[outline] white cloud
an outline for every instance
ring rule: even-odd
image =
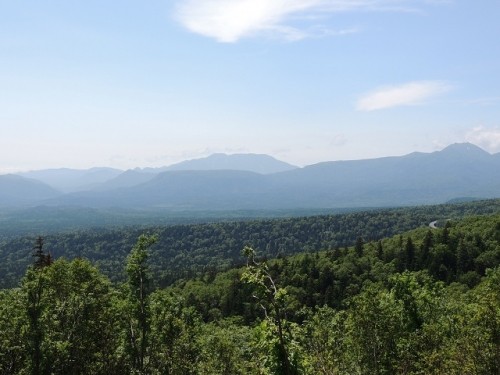
[[[221,42],[234,42],[245,36],[264,33],[279,34],[290,40],[302,39],[305,35],[302,30],[289,26],[282,22],[286,17],[292,14],[309,10],[315,8],[321,4],[324,0],[185,0],[180,2],[177,11],[177,16],[181,23],[190,31],[214,38]]]
[[[489,128],[482,126],[475,127],[466,134],[466,141],[470,142],[479,146],[493,153],[500,152],[500,127]]]
[[[390,86],[382,87],[370,93],[366,94],[359,99],[356,106],[359,111],[371,111],[399,106],[420,104],[430,97],[449,91],[452,87],[448,84],[441,81],[416,81],[394,86]]]
[[[357,10],[370,11],[379,10],[402,11],[414,10],[430,2],[425,0],[178,0],[175,15],[182,25],[190,31],[215,39],[221,42],[235,42],[244,37],[259,35],[279,35],[289,40],[297,40],[312,36],[319,36],[311,31],[316,28],[318,21],[314,15]],[[308,24],[305,28],[294,27],[289,24],[292,14],[295,19],[300,18]],[[330,30],[319,35],[335,35],[353,32],[354,28],[345,30]]]

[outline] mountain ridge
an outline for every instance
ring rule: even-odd
[[[29,205],[37,202],[43,200],[55,198],[62,193],[46,184],[37,180],[24,177],[12,174],[7,174],[5,175],[0,175],[0,206],[18,206]]]
[[[167,167],[164,171],[187,170],[238,170],[254,172],[264,174],[270,174],[298,168],[297,166],[281,161],[267,154],[243,153],[232,154],[218,153],[202,158],[187,160]]]
[[[38,180],[54,188],[63,192],[71,192],[90,189],[93,186],[97,185],[121,174],[123,171],[115,168],[105,167],[95,167],[87,169],[59,168],[36,170],[18,173],[17,175]]]
[[[53,205],[78,205],[92,207],[163,208],[180,210],[294,209],[299,208],[365,207],[429,204],[441,203],[461,197],[482,198],[494,198],[500,196],[500,174],[491,172],[500,169],[500,159],[497,154],[492,155],[478,147],[468,143],[450,145],[442,150],[430,153],[412,153],[401,156],[393,156],[371,159],[323,162],[267,174],[251,171],[224,169],[191,170],[193,164],[185,163],[177,166],[178,170],[168,170],[158,173],[153,173],[131,170],[124,172],[89,191],[82,191],[48,198],[39,203]],[[182,165],[188,166],[188,170],[182,170]]]

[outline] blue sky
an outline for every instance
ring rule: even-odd
[[[95,166],[132,167],[160,166],[217,152],[236,153],[266,153],[295,164],[304,165],[327,160],[356,159],[405,154],[414,151],[430,152],[455,142],[470,141],[491,152],[500,152],[500,3],[496,0],[237,0],[61,1],[0,0],[0,172],[61,167],[86,168]]]

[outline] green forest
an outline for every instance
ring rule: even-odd
[[[56,258],[63,257],[67,259],[84,258],[89,260],[114,282],[124,281],[126,276],[123,266],[127,255],[139,236],[144,233],[157,234],[158,242],[150,251],[150,266],[155,286],[165,287],[180,279],[187,279],[207,273],[214,273],[245,264],[241,251],[246,246],[252,246],[261,257],[274,258],[309,251],[318,251],[354,245],[359,236],[367,242],[391,236],[420,227],[428,227],[430,222],[437,220],[439,225],[450,219],[458,219],[468,215],[491,214],[500,212],[500,199],[464,203],[384,209],[330,215],[295,217],[291,218],[210,222],[202,224],[185,224],[139,227],[135,226],[110,229],[100,227],[92,229],[41,233],[35,235],[20,235],[7,231],[0,235],[0,276],[0,288],[13,287],[17,285],[32,260],[30,251],[36,238],[40,234],[44,237],[46,249]]]
[[[497,200],[427,208],[372,211],[333,216],[149,228],[146,234],[128,230],[75,232],[44,237],[3,240],[2,263],[17,265],[13,272],[3,264],[4,289],[0,289],[0,374],[400,374],[500,374],[500,214]],[[439,228],[429,228],[428,222],[438,220]]]

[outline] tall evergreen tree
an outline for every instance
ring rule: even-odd
[[[410,270],[410,271],[414,269],[415,261],[415,248],[412,241],[411,237],[408,237],[405,247],[405,266],[406,270]]]
[[[52,259],[50,253],[45,253],[44,248],[43,250],[44,245],[44,241],[43,237],[39,236],[36,240],[33,249],[33,255],[32,255],[35,259],[34,263],[34,267],[39,269],[48,266],[52,263]]]
[[[360,257],[363,255],[364,247],[364,241],[362,237],[358,237],[356,240],[355,249],[356,254],[359,258]]]
[[[377,243],[377,248],[376,246],[377,252],[377,258],[381,260],[382,260],[383,256],[383,247],[382,242],[380,239]]]
[[[433,244],[434,240],[433,239],[433,234],[430,228],[425,235],[421,248],[418,267],[420,268],[424,268],[428,266],[430,262],[429,263],[429,258]]]
[[[26,292],[26,311],[29,323],[28,330],[28,345],[30,349],[30,359],[31,357],[30,368],[31,374],[36,375],[44,373],[43,366],[42,349],[41,349],[44,333],[41,323],[41,318],[44,308],[42,300],[42,296],[44,292],[45,284],[45,268],[51,265],[51,258],[45,253],[43,248],[44,244],[44,238],[40,236],[35,241],[33,256],[35,260],[32,268],[28,270],[23,281],[23,288]]]

